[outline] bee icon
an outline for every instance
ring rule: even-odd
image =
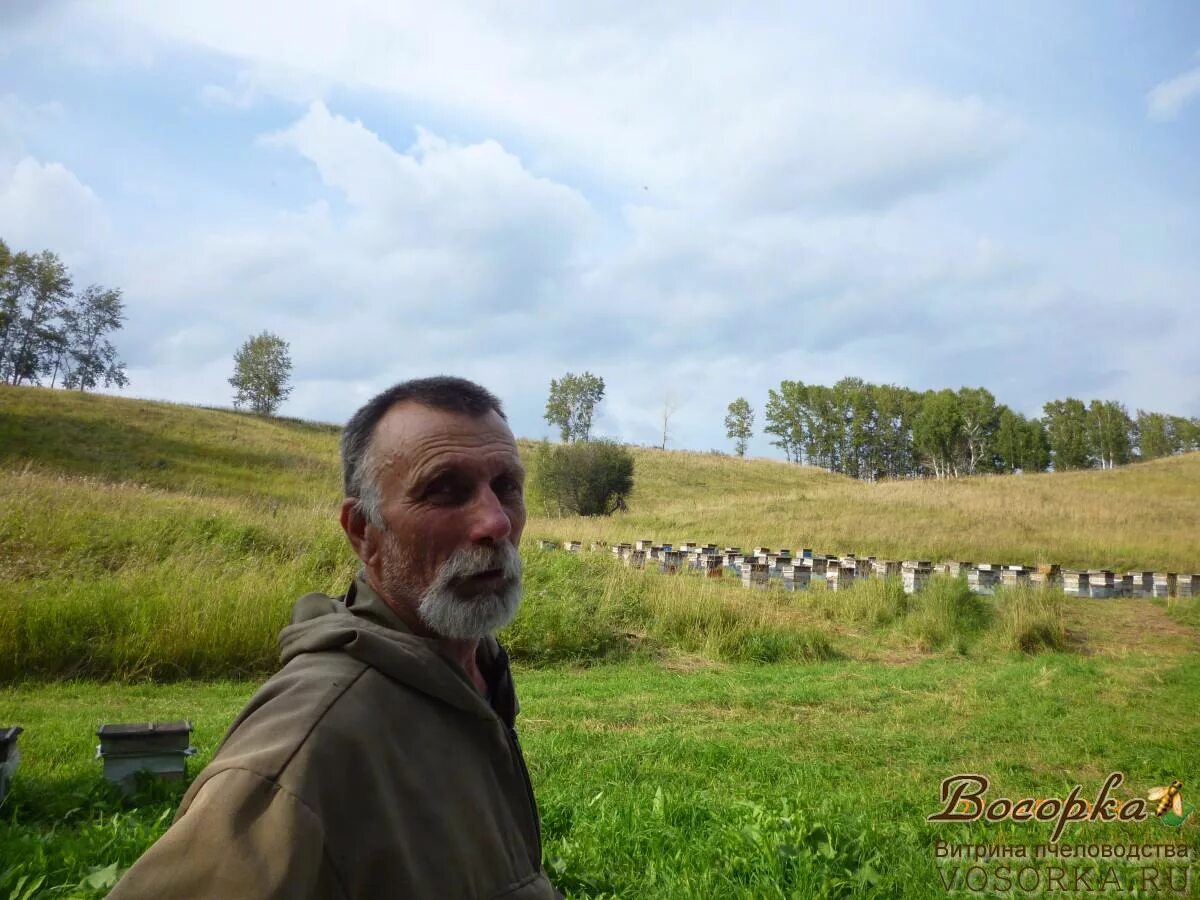
[[[1147,800],[1156,801],[1155,816],[1163,817],[1170,809],[1176,817],[1183,817],[1183,806],[1181,793],[1182,783],[1176,779],[1168,787],[1154,787],[1147,793]]]

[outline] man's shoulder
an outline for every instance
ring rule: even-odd
[[[221,768],[242,768],[276,781],[295,755],[334,708],[371,670],[368,665],[338,650],[300,654],[290,661],[258,689],[231,726],[212,765]]]

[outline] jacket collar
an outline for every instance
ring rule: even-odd
[[[476,653],[476,663],[488,686],[490,705],[508,727],[512,728],[519,708],[515,693],[508,654],[494,636],[489,635],[479,641]],[[352,615],[378,626],[411,635],[412,631],[368,583],[364,571],[360,569],[341,601]],[[470,683],[462,669],[447,658],[446,663]]]

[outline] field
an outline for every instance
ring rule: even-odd
[[[1200,455],[1113,471],[869,485],[796,465],[637,449],[637,488],[627,513],[589,522],[532,516],[526,531],[527,600],[503,637],[517,661],[522,733],[544,819],[546,867],[567,895],[670,897],[942,896],[964,861],[934,859],[934,842],[1035,845],[1048,839],[1049,824],[931,824],[941,779],[960,772],[985,772],[1005,797],[1062,797],[1077,783],[1090,798],[1110,771],[1126,774],[1125,799],[1177,778],[1195,785],[1200,734],[1200,606],[1188,601],[1086,601],[1026,592],[977,599],[949,579],[910,599],[893,582],[872,582],[847,593],[749,593],[731,584],[625,570],[606,556],[530,550],[534,538],[693,540],[880,555],[1200,571]],[[240,706],[274,664],[274,638],[296,596],[314,588],[340,594],[355,566],[332,515],[339,496],[335,428],[193,408],[31,389],[0,388],[0,725],[21,723],[23,762],[11,798],[0,810],[0,896],[97,897],[166,825],[177,796],[161,789],[124,802],[100,784],[92,734],[98,722],[187,717],[196,723],[197,772]],[[1069,825],[1063,843],[1181,843],[1200,851],[1195,818],[1177,830],[1157,822]],[[1120,862],[1119,878],[1140,878],[1143,864],[1171,870],[1170,861]]]

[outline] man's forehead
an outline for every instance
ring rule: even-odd
[[[409,468],[433,461],[442,456],[473,456],[477,454],[490,455],[507,451],[516,454],[515,440],[506,422],[494,410],[480,416],[442,410],[406,401],[392,407],[379,422],[373,438],[374,450],[385,465]]]

